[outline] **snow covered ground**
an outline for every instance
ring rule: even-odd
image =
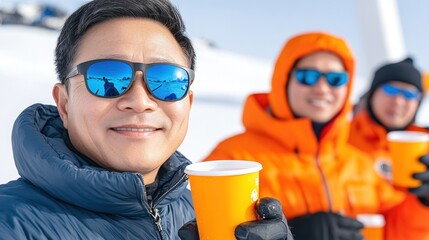
[[[190,124],[187,136],[179,150],[193,161],[199,161],[221,140],[226,137],[242,130],[241,121],[242,104],[246,95],[253,92],[263,92],[269,90],[270,80],[273,62],[263,61],[248,56],[244,56],[212,47],[204,41],[194,39],[197,56],[196,78],[192,87],[195,95],[195,99],[191,114]],[[52,86],[57,82],[54,67],[54,49],[58,32],[43,29],[21,26],[0,26],[0,80],[3,91],[0,98],[0,184],[5,183],[18,177],[13,160],[11,142],[11,131],[14,121],[21,111],[30,105],[36,103],[54,104],[51,94]],[[422,111],[418,116],[418,122],[429,126],[427,115],[429,108],[429,102],[426,98],[423,104]],[[355,85],[354,100],[361,93],[368,84],[359,78]]]

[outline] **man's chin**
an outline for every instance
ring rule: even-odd
[[[312,118],[313,123],[314,122],[321,123],[325,123],[330,121],[332,119],[324,116],[316,116]]]
[[[391,129],[404,129],[406,127],[406,123],[400,122],[392,122],[389,124],[387,124],[388,128]]]

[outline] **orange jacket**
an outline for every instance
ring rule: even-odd
[[[386,227],[391,230],[386,233],[386,237],[389,239],[405,239],[414,240],[429,239],[429,226],[426,221],[429,219],[429,208],[421,204],[417,198],[406,191],[406,189],[400,189],[407,194],[407,200],[397,207],[389,211],[386,216]],[[349,142],[356,147],[369,154],[373,162],[373,168],[377,170],[382,176],[387,177],[380,167],[385,161],[389,161],[387,136],[387,131],[373,120],[371,118],[365,107],[362,110],[357,112],[352,121],[350,131]],[[429,133],[427,129],[412,124],[407,129],[407,130],[424,132]],[[399,227],[394,227],[400,225],[404,218],[407,220],[408,231],[401,231]]]
[[[395,191],[391,185],[377,175],[368,156],[351,146],[347,141],[350,124],[347,118],[351,112],[350,96],[354,71],[354,61],[351,53],[343,40],[334,36],[323,33],[317,32],[300,35],[291,39],[285,46],[280,54],[276,63],[272,79],[272,89],[270,93],[253,94],[248,97],[244,107],[243,118],[244,132],[224,140],[207,156],[205,160],[226,159],[242,159],[261,162],[263,169],[260,174],[260,197],[269,196],[279,199],[282,203],[285,215],[290,219],[300,215],[322,211],[334,211],[353,217],[360,213],[374,213],[385,212],[404,201],[404,196],[401,192]],[[350,77],[347,101],[339,114],[325,126],[318,141],[315,135],[309,118],[295,118],[289,106],[286,89],[289,73],[298,59],[315,51],[329,51],[335,53],[341,58]],[[406,219],[401,219],[395,227],[400,231],[406,231]],[[398,240],[403,238],[389,238]]]

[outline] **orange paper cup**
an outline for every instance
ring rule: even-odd
[[[422,183],[418,180],[412,178],[412,174],[425,171],[426,167],[417,159],[423,155],[428,153],[429,147],[429,134],[412,131],[393,131],[388,133],[387,137],[389,142],[389,149],[392,167],[392,184],[397,186],[410,188],[419,186]]]
[[[235,239],[234,232],[237,225],[247,221],[255,220],[256,216],[254,206],[259,197],[259,172],[262,168],[260,163],[250,161],[234,160],[220,160],[216,161],[200,162],[189,165],[184,171],[189,175],[191,191],[195,210],[200,239],[222,240]]]
[[[361,232],[364,236],[364,240],[383,240],[384,238],[384,232],[385,220],[383,215],[379,214],[360,214],[357,216],[357,220],[363,223],[364,227],[361,231]]]

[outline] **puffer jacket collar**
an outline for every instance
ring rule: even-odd
[[[370,148],[377,149],[383,149],[387,150],[387,141],[386,136],[387,132],[385,128],[375,122],[371,117],[367,110],[357,112],[352,122],[353,133],[357,135],[361,135],[356,139],[362,139],[365,143],[373,145]],[[355,137],[357,136],[352,136]]]
[[[266,135],[268,139],[273,139],[278,142],[286,149],[290,152],[295,152],[299,154],[330,154],[340,152],[346,143],[348,135],[349,123],[344,117],[337,117],[336,121],[326,126],[322,138],[318,140],[313,130],[311,120],[307,118],[280,119],[273,116],[267,109],[269,108],[268,101],[268,94],[264,93],[251,94],[247,99],[244,106],[243,119],[243,123],[247,131],[253,131],[261,135]]]
[[[67,134],[59,115],[56,107],[47,105],[35,104],[23,111],[15,122],[12,133],[13,152],[16,166],[21,177],[26,179],[52,196],[67,203],[96,212],[129,216],[145,216],[148,212],[144,185],[141,174],[129,172],[112,172],[97,166],[67,147],[64,138]],[[191,162],[177,151],[161,166],[159,177],[159,188],[155,193],[154,201],[159,206],[178,199],[187,185],[187,178],[183,170]]]

